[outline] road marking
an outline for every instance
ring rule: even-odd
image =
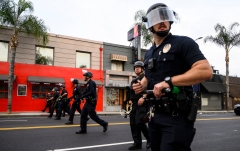
[[[0,120],[0,122],[4,122],[13,121],[28,121],[26,120]]]
[[[130,142],[126,142],[114,143],[108,144],[96,145],[90,146],[78,147],[72,148],[58,149],[53,150],[55,151],[66,151],[75,150],[79,150],[93,148],[105,147],[112,146],[120,145],[127,144],[131,144],[134,142],[132,141]],[[146,142],[146,140],[141,141],[144,142]]]
[[[0,128],[0,131],[15,130],[21,130],[36,129],[41,129],[56,128],[63,128],[74,127],[78,127],[81,125],[79,124],[74,124],[72,125],[64,125],[48,126],[34,126],[26,127],[28,126],[24,127],[18,127],[4,128]],[[199,118],[195,120],[200,121],[205,121],[220,120],[234,120],[238,119],[239,121],[240,117],[235,117],[233,118]],[[109,125],[129,125],[129,122],[118,122],[116,123],[109,123]],[[99,124],[87,124],[87,126],[99,126]]]
[[[24,127],[20,127],[4,128],[0,128],[0,131],[15,130],[20,130],[35,129],[41,129],[56,128],[61,128],[74,127],[78,127],[81,125],[79,124],[74,124],[72,125],[64,125],[48,126],[38,126]],[[123,122],[119,123],[109,123],[109,125],[125,125],[130,123],[128,122]],[[87,124],[87,126],[99,126],[99,124]]]
[[[203,121],[216,120],[229,120],[240,119],[240,117],[237,117],[233,118],[211,118],[203,119],[205,118],[201,119],[201,118],[195,120],[199,121]]]

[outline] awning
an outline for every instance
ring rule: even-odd
[[[0,74],[0,80],[7,81],[8,80],[8,76],[10,75],[4,74]],[[16,79],[16,75],[14,75],[14,81]]]
[[[226,92],[226,88],[225,87],[222,83],[210,82],[203,82],[201,83],[203,87],[204,86],[208,92],[213,93],[225,93]]]
[[[65,83],[64,79],[62,78],[58,78],[48,77],[34,76],[28,76],[28,81],[31,82],[37,82],[52,83]]]
[[[104,83],[99,80],[92,80],[95,81],[96,85],[104,85]],[[79,84],[86,84],[87,82],[81,79],[77,79],[79,82]]]

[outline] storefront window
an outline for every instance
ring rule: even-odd
[[[76,55],[76,68],[90,68],[90,60],[91,54],[90,53],[82,52],[78,52],[77,50]]]
[[[111,64],[111,70],[119,71],[123,71],[123,62],[121,61],[112,61]]]
[[[47,93],[52,93],[52,89],[56,86],[52,85],[46,85],[41,84],[37,85],[33,85],[32,88],[32,99],[46,99],[47,95]]]
[[[17,90],[17,96],[26,96],[27,92],[27,85],[23,85],[19,84]]]
[[[115,88],[107,88],[107,105],[110,106],[114,106],[119,105],[119,89]]]
[[[0,99],[4,98],[8,98],[8,83],[4,83],[4,81],[0,81]]]
[[[1,53],[0,57],[0,61],[2,61],[7,62],[8,60],[8,43],[6,42],[1,42],[0,40],[0,55]]]
[[[53,64],[53,48],[41,47],[36,47],[36,64],[48,65],[52,66]]]

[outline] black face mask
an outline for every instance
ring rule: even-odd
[[[152,33],[156,33],[156,35],[160,37],[164,37],[167,36],[171,28],[171,23],[169,29],[169,30],[164,31],[160,31],[156,32],[153,28],[152,26]]]
[[[167,31],[161,31],[155,32],[157,36],[162,37],[164,37],[168,35],[169,31],[170,30],[165,30]]]

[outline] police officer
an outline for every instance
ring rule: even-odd
[[[69,97],[71,98],[69,99],[74,98],[74,102],[73,102],[70,113],[69,121],[64,124],[73,124],[73,120],[74,116],[76,110],[78,110],[78,111],[81,115],[80,100],[81,96],[82,98],[82,94],[80,86],[78,83],[79,83],[77,79],[73,79],[72,82],[74,86],[73,92],[73,96]]]
[[[62,90],[61,94],[62,106],[62,113],[63,111],[62,116],[63,118],[65,116],[65,112],[67,112],[70,116],[70,111],[68,107],[69,102],[68,101],[67,96],[68,98],[68,92],[65,88],[65,86],[63,83],[60,87],[61,91]]]
[[[108,122],[105,121],[99,118],[95,111],[97,102],[96,89],[96,83],[91,79],[93,76],[91,72],[87,72],[82,75],[86,78],[83,80],[87,81],[87,85],[86,90],[83,95],[81,99],[85,98],[86,100],[86,102],[83,107],[81,116],[80,121],[80,130],[75,133],[78,134],[86,134],[87,132],[87,126],[86,126],[88,119],[87,115],[88,116],[89,114],[90,118],[103,127],[103,132],[106,132],[108,127]]]
[[[58,99],[59,99],[57,102],[57,115],[55,119],[53,120],[61,120],[62,111],[66,108],[67,98],[68,93],[66,89],[65,90],[65,86],[63,83],[60,87],[61,91],[61,94]]]
[[[53,102],[52,105],[49,116],[47,117],[52,118],[53,114],[55,108],[57,108],[57,102],[56,104],[58,97],[59,99],[59,92],[57,87],[55,87],[51,90],[54,92],[53,96],[48,100]],[[56,117],[57,115],[57,110],[56,112]]]
[[[148,29],[153,33],[154,45],[146,53],[144,58],[145,72],[145,76],[142,80],[135,84],[133,84],[133,88],[136,93],[140,93],[147,89],[149,90],[153,90],[153,95],[148,97],[152,97],[155,99],[150,101],[152,104],[150,112],[154,113],[150,115],[149,130],[152,151],[191,151],[190,146],[195,135],[194,120],[188,118],[188,114],[193,113],[189,109],[190,103],[193,99],[190,97],[193,91],[191,86],[211,78],[212,74],[212,70],[208,62],[200,50],[196,42],[190,38],[185,36],[175,36],[170,33],[171,26],[175,19],[175,13],[162,3],[158,3],[153,5],[148,9],[145,17],[143,17],[143,22],[145,22]],[[173,94],[173,90],[176,86],[181,90],[178,95]],[[164,90],[168,89],[169,87],[172,92],[168,93]]]
[[[136,61],[134,64],[134,70],[136,74],[137,77],[131,82],[130,91],[130,98],[129,98],[132,102],[132,109],[130,113],[130,125],[132,137],[134,141],[133,145],[129,147],[129,150],[134,150],[141,149],[142,147],[142,139],[141,132],[142,132],[147,141],[147,143],[146,148],[150,148],[150,142],[148,129],[146,125],[143,120],[143,119],[146,115],[147,111],[145,106],[141,104],[139,107],[138,102],[139,98],[140,100],[143,99],[141,95],[135,93],[132,88],[132,84],[133,84],[138,81],[135,80],[141,80],[144,76],[144,63],[141,61]]]
[[[49,110],[48,111],[49,114],[51,109],[52,103],[52,101],[48,100],[52,97],[50,92],[49,94],[48,92],[46,100],[46,104],[43,110],[40,111],[45,112],[45,111],[48,107]]]

